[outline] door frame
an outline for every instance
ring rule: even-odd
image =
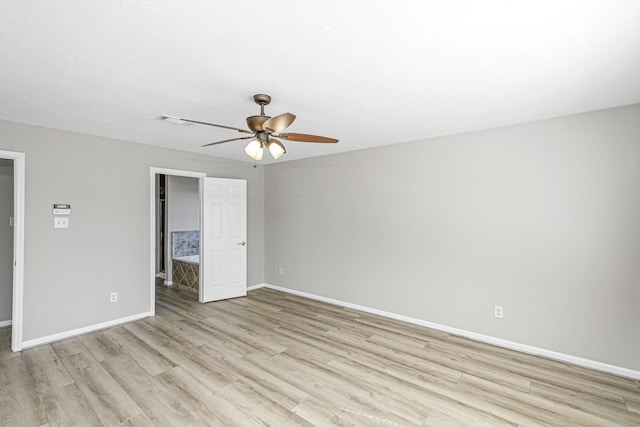
[[[177,176],[198,178],[199,196],[199,207],[200,217],[199,222],[200,230],[203,230],[202,204],[202,200],[204,185],[204,179],[208,175],[203,172],[190,171],[155,167],[150,167],[150,265],[150,290],[149,311],[152,317],[155,315],[155,293],[156,259],[156,185],[155,177],[158,174],[173,176]],[[202,277],[202,261],[199,265],[200,273],[200,277]],[[167,236],[164,237],[166,242]]]
[[[25,153],[0,150],[0,158],[13,160],[14,182],[14,226],[13,257],[14,255],[13,270],[12,320],[12,336],[11,347],[14,352],[22,350],[23,342],[23,305],[24,285],[23,281],[24,277],[24,225],[25,203]]]

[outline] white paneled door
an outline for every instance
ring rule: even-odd
[[[200,302],[207,302],[238,297],[246,295],[247,281],[247,241],[246,237],[247,205],[246,180],[237,179],[205,178],[203,196],[203,228],[201,232],[201,261],[202,265],[200,281]]]

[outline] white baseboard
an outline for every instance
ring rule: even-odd
[[[156,278],[160,278],[165,279],[166,277],[166,273],[164,272],[160,272],[156,273]]]
[[[252,285],[247,287],[247,291],[251,291],[265,287],[269,287],[271,286],[265,283],[259,283],[261,284]]]
[[[303,297],[365,312],[426,327],[481,342],[533,355],[541,356],[575,365],[634,379],[640,381],[640,371],[630,369],[574,356],[506,340],[494,337],[430,322],[423,320],[363,306],[288,288],[263,283],[246,288],[250,291],[262,288],[267,288],[284,292]]]
[[[166,281],[166,279],[163,283],[163,285],[168,287],[173,286],[173,282],[171,281]]]
[[[0,328],[5,327],[11,326],[12,324],[12,320],[8,320],[6,321],[0,321]]]
[[[43,337],[29,340],[22,342],[22,348],[24,349],[61,340],[72,337],[123,324],[142,319],[151,316],[151,313],[146,312],[93,325],[88,326]]]

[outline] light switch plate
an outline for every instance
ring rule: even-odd
[[[54,228],[69,228],[69,218],[67,217],[54,217]]]

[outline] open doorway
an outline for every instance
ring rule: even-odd
[[[157,193],[159,198],[156,204],[157,232],[156,258],[162,270],[157,273],[156,277],[163,277],[163,285],[192,293],[197,298],[199,290],[200,238],[200,199],[199,182],[197,178],[171,175],[159,175]]]
[[[14,174],[13,159],[8,159],[0,158],[0,328],[4,329],[0,333],[3,340],[7,336],[10,340],[10,331],[5,329],[12,325],[13,278],[13,250],[14,244],[13,240],[14,212]]]
[[[197,300],[203,303],[245,296],[247,291],[247,182],[243,179],[217,178],[207,178],[205,173],[174,170],[151,167],[150,172],[150,284],[150,314],[155,316],[156,300],[157,231],[157,194],[156,183],[158,174],[166,175],[170,187],[172,176],[197,178],[198,188],[198,219],[200,237],[199,242],[199,259],[198,270],[199,282]],[[172,239],[167,228],[165,242],[165,280],[173,283],[171,254],[173,249],[168,247]],[[172,194],[170,190],[164,195],[168,213],[166,219],[167,224],[171,222]],[[183,204],[176,203],[176,208],[184,208]]]
[[[0,220],[2,224],[0,235],[0,271],[4,272],[0,274],[0,300],[9,299],[0,306],[0,323],[6,328],[10,327],[11,347],[13,351],[22,351],[23,311],[24,240],[25,174],[25,153],[0,150],[0,194]]]
[[[194,279],[201,276],[201,264],[195,260],[195,256],[199,256],[199,235],[201,228],[201,215],[202,183],[207,174],[203,173],[151,167],[151,174],[151,247],[151,285],[150,312],[155,315],[156,289],[156,283],[160,283],[165,286],[181,288],[189,283],[197,285]],[[178,257],[192,256],[190,264],[191,269],[188,278],[183,268],[176,272],[173,253]]]
[[[156,204],[155,202],[156,215],[156,282],[164,284],[166,280],[166,246],[165,242],[166,234],[166,218],[167,214],[166,209],[166,175],[162,174],[156,174]]]

